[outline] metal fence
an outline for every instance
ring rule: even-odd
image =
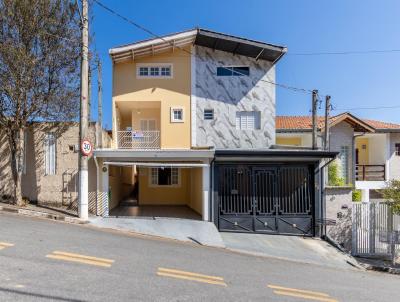
[[[387,203],[381,202],[377,202],[375,203],[354,203],[352,210],[352,255],[357,256],[376,257],[387,258],[391,257],[396,250],[397,254],[400,250],[400,242],[399,238],[400,230],[400,215],[393,215],[390,208]]]
[[[118,148],[125,149],[160,149],[160,131],[156,130],[152,131],[143,131],[137,130],[139,131],[118,131],[117,134]]]

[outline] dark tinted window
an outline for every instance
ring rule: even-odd
[[[248,76],[249,74],[249,67],[238,67],[232,66],[230,67],[217,67],[217,76]]]
[[[171,168],[163,168],[158,170],[158,185],[171,185]]]
[[[400,156],[400,143],[396,143],[395,146],[395,152],[397,156]]]

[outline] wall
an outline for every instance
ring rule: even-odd
[[[364,165],[368,165],[369,163],[369,147],[370,149],[369,143],[369,139],[367,138],[362,137],[358,137],[355,139],[356,147],[359,151],[359,164]],[[367,146],[366,147],[366,149],[363,149],[363,145]]]
[[[116,207],[117,207],[122,198],[123,198],[122,193],[122,168],[120,167],[113,166],[109,166],[109,183],[111,199],[109,199],[109,211],[110,211]]]
[[[400,133],[391,133],[390,136],[390,152],[389,167],[390,179],[396,179],[400,180],[400,156],[395,155],[395,145],[396,143],[400,143]]]
[[[150,186],[149,178],[150,176],[150,168],[138,168],[139,177],[139,205],[184,205],[189,204],[190,198],[190,169],[180,169],[180,184],[178,187],[156,186]]]
[[[203,195],[202,186],[202,168],[192,168],[191,171],[191,177],[190,192],[191,196],[189,206],[195,211],[201,215],[202,215],[202,193]]]
[[[160,108],[150,108],[148,109],[144,109],[132,110],[132,113],[131,126],[133,130],[141,130],[140,120],[144,119],[146,120],[150,120],[154,119],[155,121],[156,126],[155,130],[160,129]]]
[[[203,47],[196,46],[194,63],[195,72],[194,87],[192,105],[196,110],[196,119],[194,123],[196,131],[193,141],[195,146],[214,146],[218,148],[267,148],[275,143],[275,86],[263,80],[275,82],[275,67],[269,62],[232,54]],[[261,111],[261,130],[236,130],[236,111]],[[216,77],[217,66],[233,66],[250,66],[250,76],[224,77]],[[204,109],[214,109],[214,120],[204,120],[203,115]]]
[[[369,164],[374,165],[384,165],[386,162],[386,145],[387,147],[386,140],[386,134],[374,134],[369,137],[369,143],[371,147],[371,149],[369,153]]]
[[[351,183],[353,179],[353,164],[355,164],[353,157],[353,142],[354,130],[347,122],[342,122],[330,128],[330,151],[340,152],[342,146],[349,146],[349,161],[348,165],[349,169],[349,178],[348,182]],[[336,160],[340,168],[341,166],[339,156]]]
[[[78,180],[78,152],[75,152],[69,148],[79,144],[79,124],[75,123],[33,123],[27,130],[26,159],[26,173],[22,177],[22,195],[29,200],[43,205],[58,206],[64,206],[72,210],[77,210],[78,192],[79,185]],[[1,140],[0,151],[1,156],[0,167],[0,195],[12,195],[13,182],[11,174],[10,157],[6,140],[4,135],[1,135],[0,142]],[[55,133],[56,139],[56,175],[45,175],[44,142],[45,135],[49,132]],[[97,188],[96,175],[96,170],[94,159],[90,157],[89,162],[89,209],[94,213],[96,205],[96,192]],[[89,129],[89,138],[95,146],[95,124],[91,123]],[[102,140],[107,144],[107,140]]]
[[[114,64],[113,71],[113,103],[117,105],[124,102],[160,102],[161,108],[160,116],[161,148],[170,148],[189,149],[191,144],[190,137],[190,127],[191,123],[190,106],[190,89],[191,85],[190,76],[191,72],[190,61],[190,53],[178,49],[173,52],[138,59],[133,62],[127,62]],[[138,79],[136,76],[136,63],[173,63],[173,79]],[[184,123],[171,123],[170,118],[170,113],[171,107],[182,107],[184,111]],[[117,119],[117,110],[113,111],[113,119]],[[113,129],[115,137],[115,123]],[[185,49],[190,51],[190,48]]]
[[[336,221],[336,225],[327,227],[327,235],[337,243],[350,252],[351,248],[351,229],[352,223],[351,218],[352,196],[352,187],[329,187],[325,189],[325,194],[326,216],[327,219],[332,219]]]
[[[301,137],[287,137],[277,136],[276,139],[276,144],[279,145],[283,145],[298,146],[302,146],[302,142]]]

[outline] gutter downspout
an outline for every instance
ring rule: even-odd
[[[210,204],[209,211],[209,215],[210,221],[214,223],[215,224],[213,213],[214,211],[214,171],[215,153],[214,156],[209,165],[210,169],[210,185],[209,200]]]
[[[99,185],[99,167],[98,163],[97,158],[96,156],[93,156],[95,162],[96,168],[96,215],[99,216],[98,203],[98,201],[99,197],[98,199]]]

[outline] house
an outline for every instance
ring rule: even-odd
[[[231,231],[294,234],[312,236],[320,233],[321,219],[320,178],[323,161],[333,158],[337,153],[318,150],[275,149],[275,68],[278,61],[287,51],[285,47],[202,29],[194,29],[187,31],[116,47],[109,50],[113,66],[113,84],[112,103],[113,115],[111,148],[96,149],[94,153],[98,168],[98,212],[105,216],[164,216],[196,219],[214,222],[220,231]]]
[[[22,188],[22,197],[32,202],[44,206],[62,207],[73,212],[77,212],[78,187],[79,189],[78,176],[79,134],[79,123],[73,122],[32,122],[25,131],[24,142],[23,172],[21,184]],[[0,200],[7,201],[12,197],[12,182],[13,184],[10,161],[10,155],[5,135],[3,133],[0,137]],[[92,157],[89,161],[89,172],[91,176],[89,179],[89,209],[91,213],[96,214],[96,169],[94,161]],[[96,123],[90,123],[89,132],[89,139],[94,143],[96,138]],[[105,131],[102,132],[104,145],[107,146],[109,139]]]
[[[381,121],[362,119],[346,112],[329,118],[330,135],[329,142],[329,150],[339,152],[339,156],[337,160],[339,175],[343,182],[341,186],[349,185],[362,191],[362,200],[367,202],[371,199],[375,199],[380,197],[376,190],[383,189],[386,185],[387,181],[394,179],[400,179],[400,125]],[[277,144],[303,147],[311,145],[311,136],[312,124],[311,117],[305,116],[276,116],[277,134]],[[320,148],[323,144],[324,118],[319,116],[318,121],[318,144]]]

